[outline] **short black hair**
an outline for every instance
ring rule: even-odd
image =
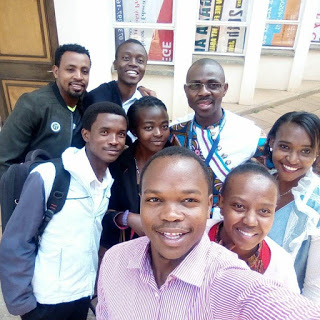
[[[148,59],[148,55],[146,50],[143,44],[139,41],[135,39],[129,38],[129,39],[120,44],[116,49],[115,56],[116,61],[118,57],[118,53],[121,47],[126,44],[129,43],[134,43],[139,45],[142,46],[146,54],[147,59]]]
[[[320,150],[320,120],[318,116],[312,113],[307,112],[303,111],[292,111],[294,112],[289,112],[281,116],[274,124],[268,134],[265,149],[265,155],[269,156],[271,160],[272,155],[270,149],[269,143],[271,139],[275,139],[277,133],[281,126],[285,123],[292,123],[296,124],[305,130],[309,137],[311,141],[311,145],[312,149],[316,149],[318,153]]]
[[[228,173],[220,191],[221,195],[224,196],[226,191],[227,190],[230,183],[231,178],[237,175],[240,175],[248,173],[253,173],[257,175],[263,176],[270,180],[272,182],[273,182],[277,189],[277,193],[279,194],[278,188],[278,184],[275,177],[270,173],[269,172],[266,167],[259,163],[251,160],[249,160],[242,164],[241,164],[233,169]]]
[[[167,109],[164,103],[159,99],[155,97],[151,96],[145,96],[137,100],[132,104],[128,110],[127,114],[129,121],[129,130],[131,131],[137,129],[137,121],[139,110],[144,109],[156,107],[158,107],[163,108],[167,113]]]
[[[192,159],[196,161],[200,166],[205,178],[208,188],[208,194],[212,194],[212,182],[211,175],[208,168],[205,164],[204,161],[193,152],[186,148],[177,146],[172,146],[163,149],[151,157],[145,165],[142,170],[140,178],[140,192],[141,194],[143,178],[145,173],[152,162],[157,159],[161,158],[170,157],[183,158]],[[171,165],[174,166],[174,160]]]
[[[55,60],[54,64],[58,67],[60,66],[61,58],[64,53],[68,51],[73,52],[75,52],[81,54],[85,54],[89,57],[90,63],[91,65],[91,60],[89,52],[86,48],[78,44],[65,44],[58,47],[55,53]]]
[[[118,105],[114,103],[105,101],[106,102],[98,102],[91,105],[85,110],[82,120],[83,126],[83,128],[90,131],[93,123],[95,122],[98,115],[99,114],[103,113],[114,114],[119,115],[124,117],[127,123],[127,128],[128,126],[128,119],[126,114],[123,108]]]

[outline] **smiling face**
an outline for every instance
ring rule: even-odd
[[[137,128],[132,132],[137,136],[140,147],[144,149],[150,153],[155,153],[163,149],[170,135],[168,114],[162,107],[152,106],[153,107],[141,108],[137,110]]]
[[[108,164],[115,161],[121,153],[125,145],[127,127],[127,123],[124,117],[116,114],[106,113],[99,113],[96,119],[93,123],[90,130],[82,129],[82,136],[86,143],[86,150],[88,158],[93,168],[99,167],[106,168]]]
[[[238,254],[241,259],[246,259],[255,253],[258,245],[267,235],[272,227],[278,196],[278,192],[275,183],[266,177],[255,173],[240,173],[232,176],[224,193],[224,196],[220,195],[219,204],[224,220],[220,236],[225,246],[229,248],[234,252]]]
[[[151,242],[152,263],[158,268],[163,264],[169,262],[173,270],[198,243],[201,239],[205,230],[206,222],[210,212],[212,204],[212,195],[208,195],[208,184],[200,166],[194,159],[175,156],[157,158],[151,163],[144,174],[141,189],[141,217],[144,230]]]
[[[91,66],[89,57],[85,54],[81,54],[76,52],[67,51],[62,55],[59,67],[55,65],[53,68],[53,73],[55,77],[58,88],[62,97],[68,106],[73,106],[77,104],[80,97],[85,91],[88,85],[90,68]]]
[[[318,150],[311,147],[311,140],[306,131],[300,126],[294,123],[287,122],[282,124],[278,130],[274,139],[270,139],[269,145],[273,148],[272,159],[274,165],[278,172],[278,179],[281,181],[296,183],[301,177],[303,177],[313,164],[315,160]]]
[[[199,64],[194,64],[189,70],[187,76],[187,83],[202,83],[204,84],[210,82],[222,84],[222,86],[213,90],[209,90],[206,86],[202,86],[200,90],[193,90],[185,85],[184,89],[188,100],[189,106],[195,111],[196,121],[203,126],[208,126],[217,122],[222,116],[221,102],[226,93],[229,85],[225,83],[225,79],[222,68],[218,64],[212,63],[208,63],[203,65]]]
[[[147,61],[147,55],[144,47],[136,43],[126,43],[120,47],[118,53],[117,58],[114,62],[114,67],[116,71],[117,69],[118,75],[118,82],[122,83],[126,85],[137,85],[139,81],[143,78],[145,72]]]

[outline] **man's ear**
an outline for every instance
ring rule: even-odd
[[[59,70],[58,66],[54,65],[53,64],[52,70],[53,74],[56,80],[58,77],[58,68]]]
[[[81,131],[82,136],[84,141],[87,143],[89,141],[90,135],[90,131],[86,129],[83,128]]]
[[[114,66],[114,70],[117,70],[117,60],[114,60],[113,65]]]
[[[223,98],[225,96],[228,90],[228,83],[225,83],[223,89],[224,90],[223,93]]]
[[[211,212],[213,204],[213,194],[210,194],[208,198],[208,206],[207,219],[211,218],[210,217]]]
[[[187,96],[187,89],[188,89],[186,85],[184,85],[184,90]]]

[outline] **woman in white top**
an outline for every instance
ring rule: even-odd
[[[296,292],[300,292],[297,281],[292,259],[288,253],[267,236],[272,226],[278,198],[278,189],[276,181],[266,168],[257,163],[251,162],[247,162],[233,169],[228,175],[223,185],[219,199],[220,212],[224,219],[210,219],[207,224],[210,240],[220,244],[237,254],[239,258],[245,261],[251,269],[279,281]]]
[[[268,144],[266,149],[268,153],[270,163],[275,169],[275,176],[279,184],[280,198],[277,205],[273,227],[268,235],[291,255],[293,259],[299,285],[303,295],[311,299],[316,303],[320,303],[320,273],[319,269],[320,261],[320,177],[312,171],[317,160],[320,148],[320,118],[314,114],[306,112],[290,112],[283,115],[275,122],[268,135]]]

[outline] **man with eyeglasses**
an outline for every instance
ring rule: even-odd
[[[221,103],[228,89],[228,83],[225,82],[225,75],[222,66],[215,60],[205,58],[197,61],[192,64],[187,73],[186,82],[184,86],[189,105],[195,112],[195,116],[189,121],[173,125],[171,128],[170,142],[174,145],[183,146],[191,150],[201,157],[212,171],[213,175],[213,183],[214,205],[217,204],[219,191],[224,180],[231,169],[244,162],[252,157],[257,157],[262,155],[262,147],[265,141],[265,136],[261,129],[251,121],[222,108]]]

